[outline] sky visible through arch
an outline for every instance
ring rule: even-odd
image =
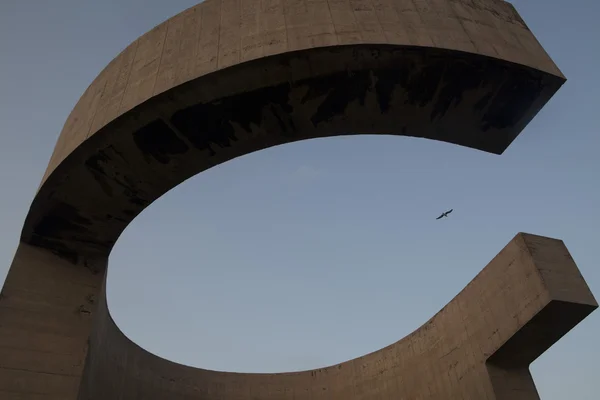
[[[193,178],[160,199],[136,219],[114,247],[109,274],[109,306],[117,323],[129,337],[153,353],[187,365],[228,371],[283,371],[307,369],[340,362],[383,347],[410,333],[446,304],[519,230],[564,239],[595,295],[600,298],[600,274],[597,251],[600,240],[599,78],[600,51],[599,2],[590,0],[520,0],[512,2],[569,80],[502,157],[437,142],[397,137],[348,137],[310,141],[274,148],[237,159]],[[196,0],[53,0],[3,0],[0,4],[0,190],[0,283],[13,257],[22,223],[65,119],[81,94],[102,68],[128,44],[163,20],[195,4]],[[597,359],[600,355],[600,312],[594,313],[533,364],[532,372],[543,400],[599,398]],[[448,207],[455,210],[448,219],[434,221]]]

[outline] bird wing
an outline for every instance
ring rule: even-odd
[[[438,220],[444,217],[444,214],[440,215],[440,216],[435,219]]]
[[[452,213],[453,209],[450,209],[450,210],[445,213],[448,214]]]

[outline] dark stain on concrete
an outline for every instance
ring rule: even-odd
[[[272,114],[276,119],[281,130],[281,134],[292,134],[296,128],[290,117],[294,109],[288,104],[290,88],[290,84],[283,84],[242,94],[225,98],[209,103],[203,103],[192,106],[174,113],[170,120],[174,127],[191,143],[199,150],[207,150],[210,156],[216,155],[214,145],[223,148],[231,146],[237,139],[234,126],[238,125],[247,132],[251,132],[253,125],[260,126],[266,113]]]
[[[128,220],[125,219],[120,217],[115,216],[110,214],[106,214],[105,217],[106,220],[109,221],[114,220],[123,223],[128,223]]]
[[[317,109],[310,119],[315,127],[324,122],[332,120],[336,116],[344,115],[349,103],[356,102],[364,107],[366,97],[368,91],[372,90],[371,70],[363,70],[361,71],[351,71],[347,73],[341,73],[334,75],[311,80],[308,91],[301,101],[302,104],[320,97],[324,97]]]
[[[84,260],[83,263],[85,268],[89,270],[92,274],[92,275],[96,275],[100,273],[104,268],[100,267],[95,263],[88,260]]]
[[[297,127],[313,124],[314,128],[335,118],[355,120],[356,115],[349,115],[349,104],[367,107],[367,101],[372,101],[376,108],[360,112],[359,117],[378,119],[384,114],[397,134],[420,134],[408,130],[405,122],[395,117],[394,113],[421,113],[444,129],[444,117],[458,108],[465,117],[481,124],[480,128],[441,137],[448,131],[440,128],[440,139],[498,153],[506,147],[522,119],[531,114],[534,102],[548,83],[545,73],[483,57],[429,50],[426,54],[413,49],[405,49],[401,52],[392,49],[383,57],[383,50],[375,53],[362,51],[362,57],[392,58],[385,68],[342,71],[331,75],[285,83],[194,105],[175,112],[167,121],[158,118],[133,133],[132,137],[107,145],[106,141],[90,150],[82,166],[90,173],[86,182],[85,174],[73,174],[77,182],[61,178],[60,184],[47,188],[47,194],[66,190],[81,190],[91,183],[99,185],[99,199],[88,199],[83,196],[74,196],[72,205],[45,206],[44,217],[32,228],[31,241],[59,251],[63,257],[75,259],[71,249],[112,245],[109,240],[161,193],[162,186],[154,190],[152,172],[144,176],[144,191],[137,174],[145,165],[131,165],[137,158],[130,152],[138,152],[165,176],[172,176],[174,185],[182,175],[193,176],[196,163],[189,157],[203,157],[189,147],[208,151],[207,157],[213,155],[218,148],[231,147],[237,142],[236,129],[252,132],[257,126],[270,135],[278,135],[295,140],[311,136],[312,132],[301,132]],[[82,218],[78,209],[95,210],[97,214]],[[77,201],[98,201],[98,206],[85,203],[85,207],[77,207]],[[338,126],[352,129],[347,121]],[[467,96],[471,102],[469,106],[463,104]],[[330,132],[336,134],[353,132]]]
[[[34,230],[34,234],[41,237],[52,236],[57,236],[57,233],[63,232],[69,234],[77,233],[76,234],[86,233],[92,221],[80,215],[79,211],[72,206],[62,202],[55,205],[50,212],[43,216],[35,226]]]
[[[188,109],[176,112],[171,118],[171,122],[182,135],[197,149],[202,151],[206,149],[211,157],[216,154],[213,145],[217,145],[221,147],[230,147],[232,141],[237,140],[235,136],[235,131],[228,118],[228,114],[234,110],[224,110],[217,104],[203,104],[201,105],[193,106]]]
[[[95,180],[100,186],[103,192],[109,197],[113,197],[113,191],[112,186],[105,173],[102,164],[108,164],[110,160],[104,152],[100,151],[95,154],[85,161],[85,165],[92,174]]]
[[[161,119],[157,119],[133,133],[133,138],[136,145],[142,152],[143,154],[148,155],[160,163],[164,164],[168,164],[172,155],[177,155],[184,154],[189,149],[186,143],[178,137],[176,133]]]
[[[446,66],[446,62],[441,62],[435,59],[433,62],[422,66],[415,62],[415,64],[408,62],[408,65],[403,65],[403,74],[407,77],[401,80],[400,85],[404,90],[408,100],[408,104],[415,105],[419,107],[425,107],[431,103],[434,99],[442,78],[444,70]]]
[[[294,108],[290,101],[290,92],[302,86],[308,89],[300,101],[301,105],[318,100],[318,105],[310,120],[315,127],[336,117],[345,115],[348,107],[352,102],[364,107],[368,93],[374,92],[381,114],[389,113],[394,95],[401,93],[408,106],[431,107],[430,120],[435,121],[440,120],[452,109],[460,106],[467,93],[479,90],[484,92],[473,108],[475,115],[484,112],[482,130],[512,128],[527,112],[543,86],[532,74],[519,67],[508,69],[494,60],[466,55],[450,58],[438,55],[423,57],[414,51],[407,50],[407,55],[399,59],[394,69],[344,71],[336,74],[296,82],[292,88],[288,83],[253,91],[207,103],[198,104],[176,112],[171,119],[172,124],[198,149],[208,151],[210,156],[215,154],[215,147],[230,147],[236,140],[234,125],[238,125],[250,133],[253,125],[260,126],[266,112],[270,112],[276,119],[282,134],[295,133]],[[155,135],[156,147],[160,147],[160,135]],[[397,131],[405,133],[406,129],[399,127]]]
[[[432,102],[438,88],[444,70],[445,60],[432,63],[421,59],[415,51],[407,50],[412,57],[401,58],[396,68],[392,69],[379,70],[372,73],[376,76],[375,90],[378,104],[381,112],[385,114],[390,110],[392,98],[394,93],[399,87],[402,88],[402,93],[406,98],[406,104],[420,107],[424,107]]]
[[[381,71],[376,74],[376,82],[374,87],[378,105],[381,113],[384,114],[389,113],[393,96],[396,86],[403,78],[407,79],[403,73],[402,68],[398,71]]]
[[[483,111],[488,105],[493,98],[494,94],[495,93],[489,92],[488,92],[479,99],[474,106],[474,111],[478,113]]]
[[[137,188],[134,180],[125,175],[121,175],[113,166],[115,157],[119,157],[126,162],[126,156],[121,153],[112,145],[98,151],[86,160],[84,164],[104,193],[109,197],[115,196],[115,189],[119,189],[121,193],[116,197],[125,197],[132,203],[139,206],[148,204],[147,195]],[[112,174],[107,173],[108,169]]]
[[[539,74],[534,74],[523,69],[512,72],[510,79],[506,79],[490,103],[487,110],[482,119],[482,123],[481,128],[483,132],[487,131],[491,128],[500,130],[513,127],[530,112],[534,103],[544,88],[543,80]]]
[[[448,63],[439,71],[443,74],[438,78],[441,84],[438,90],[437,98],[433,106],[430,117],[432,121],[434,121],[445,116],[448,111],[453,107],[458,107],[463,100],[464,93],[476,89],[486,80],[485,72],[481,69],[479,65],[473,65],[473,63],[464,63],[456,62],[454,63]]]

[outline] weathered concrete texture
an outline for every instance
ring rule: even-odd
[[[562,241],[520,233],[449,303],[435,316],[409,336],[377,352],[340,364],[312,371],[278,374],[244,374],[217,372],[186,367],[163,360],[138,347],[123,335],[110,317],[103,297],[97,311],[97,324],[91,337],[91,346],[80,399],[93,400],[120,398],[152,400],[169,399],[270,399],[274,400],[419,399],[461,399],[530,400],[539,398],[528,369],[531,362],[598,306]],[[551,276],[560,276],[563,283],[557,286]]]
[[[528,364],[597,306],[561,241],[519,235],[469,286],[428,324],[400,342],[378,352],[338,366],[297,374],[259,375],[228,374],[185,368],[154,357],[128,341],[110,319],[101,289],[109,253],[124,228],[149,204],[185,179],[225,161],[264,148],[305,139],[352,134],[387,134],[423,137],[501,154],[566,80],[510,4],[500,0],[208,0],[166,21],[133,43],[111,62],[88,88],[65,123],[44,178],[25,221],[20,244],[0,299],[0,399],[76,399],[154,399],[303,399],[463,398],[534,399],[537,395],[527,369]],[[95,295],[102,299],[96,312]],[[91,331],[91,353],[86,346]]]
[[[529,30],[512,5],[501,0],[275,0],[270,1],[248,0],[208,0],[166,21],[135,41],[107,66],[85,92],[69,117],[58,141],[44,179],[81,143],[109,123],[145,101],[178,85],[241,63],[275,55],[316,48],[350,46],[367,44],[378,45],[429,47],[459,51],[491,57],[526,66],[559,77],[563,76]],[[278,78],[273,70],[266,71],[257,81],[242,82],[246,87],[236,87],[219,82],[230,90],[246,91],[252,86],[261,87],[279,82],[288,82],[326,74],[330,70],[345,71],[343,59],[330,65],[317,60],[309,64],[301,60],[294,67],[293,74],[283,70]],[[222,87],[212,87],[200,99],[221,97],[225,95]],[[434,78],[429,85],[436,86]]]
[[[17,251],[0,296],[0,399],[5,400],[65,400],[76,399],[87,352],[88,340],[92,323],[92,314],[101,292],[104,274],[92,270],[84,265],[77,265],[60,258],[44,249],[21,243]]]

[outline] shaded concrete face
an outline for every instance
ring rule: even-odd
[[[139,38],[106,67],[86,91],[67,120],[24,225],[19,247],[0,297],[0,398],[5,399],[356,399],[413,398],[534,399],[538,398],[527,365],[598,306],[561,241],[520,234],[453,300],[414,334],[384,349],[352,361],[319,370],[286,374],[230,374],[184,367],[153,356],[126,339],[109,316],[103,288],[108,255],[123,229],[149,204],[185,179],[230,159],[268,147],[301,140],[348,134],[386,134],[423,137],[501,154],[566,80],[510,4],[499,0],[482,0],[272,1],[209,0],[178,15]]]
[[[375,45],[356,45],[337,48],[317,49],[270,57],[217,72],[177,87],[143,104],[104,128],[81,144],[55,171],[40,189],[29,213],[23,233],[23,241],[60,251],[67,257],[83,253],[105,253],[111,248],[119,234],[134,217],[158,197],[187,178],[232,158],[268,147],[300,140],[346,134],[389,134],[421,137],[445,141],[500,154],[562,83],[561,78],[525,67],[475,55],[436,49],[398,47]],[[323,75],[294,80],[300,71],[306,75],[313,65],[322,66]]]

